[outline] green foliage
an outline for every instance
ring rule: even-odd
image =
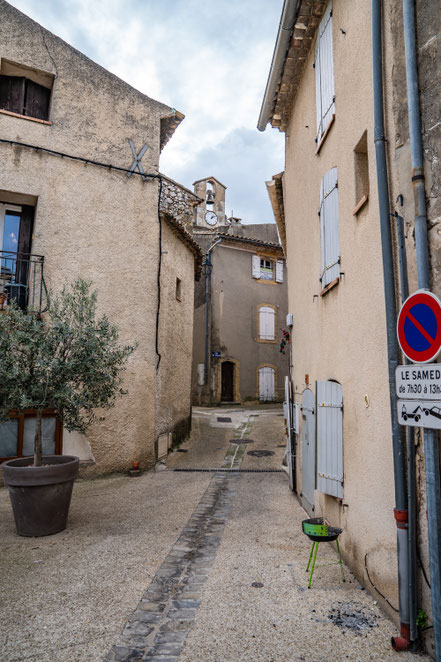
[[[51,298],[51,306],[43,322],[31,314],[25,314],[13,304],[0,317],[0,422],[5,421],[10,411],[32,408],[40,411],[49,408],[53,409],[69,431],[76,430],[83,432],[97,416],[94,410],[113,407],[116,397],[123,395],[121,372],[129,356],[136,347],[131,345],[121,346],[118,341],[118,329],[104,316],[96,318],[96,292],[90,292],[91,283],[79,279],[68,288],[64,288],[60,296]]]
[[[426,612],[422,609],[420,607],[417,611],[416,625],[417,623],[418,628],[423,629],[427,628],[428,622],[428,616]]]

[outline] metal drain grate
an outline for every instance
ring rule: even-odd
[[[252,450],[247,452],[247,454],[251,456],[260,458],[263,457],[267,457],[272,456],[274,455],[274,451],[264,450]]]
[[[173,471],[176,472],[200,472],[239,473],[284,473],[284,471],[280,469],[242,469],[220,468],[174,468]]]
[[[230,443],[238,445],[242,445],[254,443],[254,440],[250,439],[247,439],[235,438],[230,440]]]
[[[231,423],[232,421],[231,417],[219,417],[218,415],[217,420],[217,422],[226,423]]]

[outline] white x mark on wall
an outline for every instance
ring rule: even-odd
[[[129,177],[132,175],[137,167],[139,171],[143,180],[145,181],[146,177],[142,167],[141,160],[143,156],[148,148],[147,144],[144,145],[138,155],[133,142],[130,138],[129,141],[130,145],[134,158],[133,163],[127,175]]]

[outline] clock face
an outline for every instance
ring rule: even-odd
[[[205,221],[210,225],[214,225],[216,224],[218,220],[217,216],[214,212],[210,211],[208,211],[205,215]]]

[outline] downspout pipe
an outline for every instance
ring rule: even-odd
[[[407,429],[407,467],[408,489],[408,535],[409,557],[409,575],[408,579],[409,587],[409,606],[410,628],[410,638],[413,643],[418,639],[418,628],[416,623],[417,611],[417,583],[416,560],[417,551],[416,542],[416,478],[415,455],[415,432],[414,428],[409,426]],[[397,228],[399,262],[401,293],[401,303],[403,304],[409,295],[407,260],[403,217],[395,213]],[[405,363],[410,364],[409,360],[405,357]]]
[[[430,289],[430,269],[428,241],[424,170],[419,94],[415,14],[415,0],[403,0],[404,35],[408,102],[409,134],[411,153],[412,179],[415,207],[415,237],[418,283],[419,289]],[[441,662],[441,495],[440,472],[440,455],[438,435],[435,430],[425,429],[424,434],[428,523],[429,555],[432,598],[432,617],[434,633],[436,660]]]
[[[222,241],[220,237],[217,241],[212,244],[205,255],[203,266],[205,266],[206,271],[205,294],[206,315],[205,316],[205,354],[204,377],[204,384],[208,385],[209,367],[209,362],[210,336],[209,332],[210,322],[211,288],[211,272],[213,266],[210,259],[210,254],[214,247]]]
[[[408,531],[407,527],[408,513],[403,436],[398,420],[396,405],[395,372],[398,362],[399,352],[396,331],[396,312],[394,270],[387,167],[385,130],[384,124],[383,89],[382,24],[382,0],[372,0],[372,48],[373,70],[374,133],[376,163],[383,267],[388,361],[389,391],[391,417],[395,496],[395,506],[394,513],[397,529],[398,579],[400,624],[401,636],[392,638],[392,645],[397,650],[402,650],[410,644],[408,576],[409,572],[408,543]]]

